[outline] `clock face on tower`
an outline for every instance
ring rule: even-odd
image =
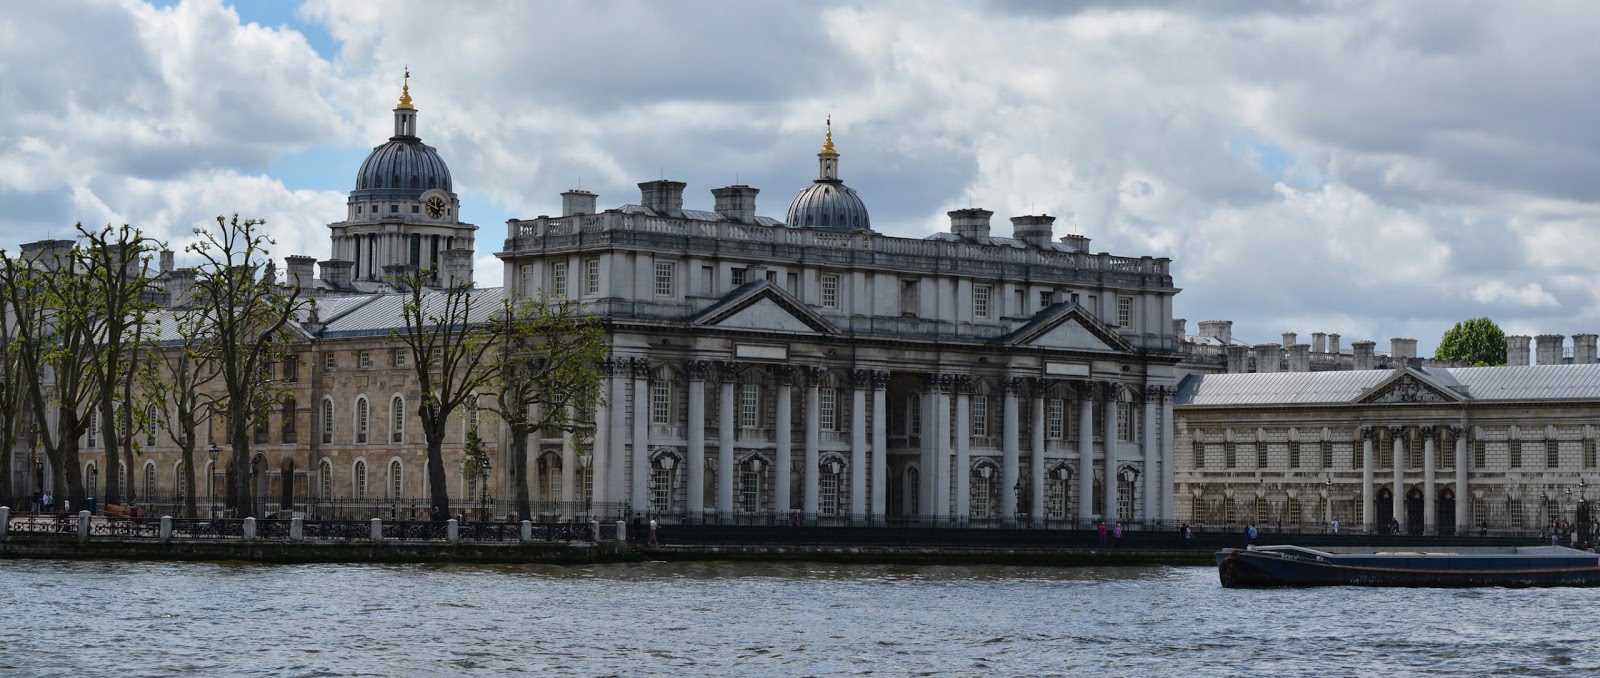
[[[437,195],[426,201],[427,214],[433,218],[439,218],[445,213],[446,205],[445,201]]]

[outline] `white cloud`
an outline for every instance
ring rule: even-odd
[[[1540,283],[1529,283],[1516,287],[1501,281],[1491,281],[1482,284],[1473,289],[1471,295],[1474,300],[1480,303],[1490,305],[1502,304],[1535,307],[1548,307],[1555,308],[1561,306],[1555,296],[1544,290]]]

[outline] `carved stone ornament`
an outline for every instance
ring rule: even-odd
[[[871,376],[872,388],[875,390],[883,390],[887,388],[890,378],[890,371],[873,371]]]
[[[635,357],[630,359],[630,365],[633,377],[637,379],[649,379],[652,371],[649,359]]]
[[[1369,426],[1364,426],[1360,428],[1360,439],[1365,440],[1372,438],[1373,434],[1373,427]]]
[[[736,381],[745,365],[741,363],[733,361],[720,361],[718,364],[718,370],[721,380],[725,382],[731,382]]]
[[[872,371],[864,369],[850,369],[850,381],[853,388],[860,389],[866,388],[870,385],[872,378]]]
[[[778,365],[770,365],[767,367],[768,373],[774,377],[780,385],[787,386],[793,386],[796,378],[796,371],[793,366],[784,364]]]
[[[1421,403],[1448,402],[1445,398],[1425,385],[1414,377],[1407,375],[1402,378],[1389,390],[1376,396],[1369,402],[1378,403]]]
[[[702,360],[693,360],[686,363],[686,370],[691,381],[704,381],[708,377],[711,367],[710,361]]]

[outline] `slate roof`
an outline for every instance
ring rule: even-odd
[[[403,293],[343,295],[316,298],[318,318],[324,327],[321,337],[341,337],[388,334],[392,330],[403,329],[402,309],[409,296]],[[487,322],[500,310],[506,291],[504,287],[474,289],[473,304],[474,322]],[[155,312],[152,317],[157,326],[157,342],[175,342],[181,339],[177,330],[177,310],[163,309]],[[424,298],[434,312],[442,308],[446,293],[442,291],[434,291],[426,294]],[[304,322],[309,315],[303,311],[299,321]]]
[[[1339,404],[1353,403],[1364,393],[1395,376],[1397,370],[1377,370],[1275,373],[1189,375],[1180,383],[1173,403],[1179,406],[1207,406]],[[1500,367],[1442,368],[1413,367],[1404,368],[1473,402],[1579,400],[1600,400],[1600,364]]]

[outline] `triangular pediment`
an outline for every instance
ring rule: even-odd
[[[1010,333],[1001,337],[997,341],[1008,345],[1099,352],[1135,352],[1134,348],[1109,328],[1089,314],[1080,306],[1073,304],[1058,304],[1042,311],[1027,323]]]
[[[837,332],[836,326],[785,291],[765,281],[758,281],[738,288],[709,308],[692,318],[691,322],[697,326],[745,330],[786,332],[812,334]]]
[[[1361,395],[1357,401],[1361,403],[1386,404],[1416,404],[1460,402],[1465,399],[1461,395],[1429,378],[1425,375],[1408,368],[1402,368],[1392,377],[1380,383]]]

